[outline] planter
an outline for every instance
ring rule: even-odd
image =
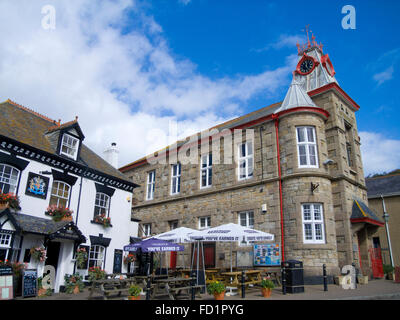
[[[140,296],[128,296],[128,300],[140,300]]]
[[[393,280],[393,273],[391,272],[386,274],[386,279],[389,280]]]
[[[7,202],[0,202],[0,210],[3,210],[9,207],[9,203]]]
[[[46,295],[47,291],[47,289],[41,288],[38,290],[38,295],[39,297],[44,296]]]
[[[214,293],[214,296],[215,300],[224,300],[225,291],[224,291],[220,293]]]
[[[79,294],[80,292],[79,286],[77,284],[74,288],[73,293],[75,294]]]
[[[70,217],[64,217],[59,221],[69,221],[69,222],[73,221],[73,220],[72,216],[68,216]]]
[[[360,275],[359,274],[358,279],[359,284],[364,285],[364,284],[368,284],[368,276],[362,276]]]
[[[266,298],[269,298],[271,294],[272,289],[270,288],[262,288],[262,296]]]

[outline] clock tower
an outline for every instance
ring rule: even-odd
[[[301,87],[307,92],[311,91],[333,82],[338,84],[335,78],[335,71],[328,54],[323,54],[323,44],[319,44],[315,41],[315,37],[312,33],[312,40],[309,39],[309,31],[307,25],[306,29],[307,39],[307,43],[303,45],[297,44],[299,59],[294,75],[296,82],[300,83]]]

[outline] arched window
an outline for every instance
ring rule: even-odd
[[[0,189],[2,193],[16,193],[18,182],[20,171],[17,169],[11,166],[4,164],[0,164]]]
[[[94,216],[100,215],[104,214],[106,216],[108,215],[110,202],[110,197],[107,195],[103,193],[99,192],[96,193],[95,205]]]
[[[61,181],[54,181],[52,187],[50,201],[50,205],[55,205],[60,207],[61,206],[65,208],[68,207],[68,204],[70,192],[71,187],[67,184]]]
[[[102,268],[103,266],[104,259],[105,247],[98,245],[93,245],[90,247],[89,258],[89,268],[94,267],[98,267]]]

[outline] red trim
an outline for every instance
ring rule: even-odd
[[[284,231],[283,210],[283,206],[282,185],[281,167],[280,156],[280,152],[279,135],[278,131],[279,127],[279,116],[274,115],[276,135],[277,151],[277,162],[278,166],[279,184],[280,209],[281,231],[281,253],[282,253],[281,257],[282,261],[280,262],[285,262],[284,239]]]
[[[363,218],[356,218],[350,219],[351,223],[359,223],[361,222],[368,223],[382,227],[383,225],[384,227],[384,223],[374,220],[370,218],[365,217]]]
[[[319,63],[314,57],[310,56],[309,56],[304,52],[302,57],[298,63],[296,67],[296,68],[295,72],[299,74],[304,76],[309,74],[313,72],[315,68],[319,65]],[[301,64],[306,60],[312,60],[313,62],[313,66],[311,70],[305,73],[301,71],[300,66],[301,68]]]
[[[322,64],[325,68],[331,77],[335,77],[333,76],[337,73],[336,72],[330,59],[328,54],[327,54],[323,56],[322,55],[321,60]],[[328,64],[331,69],[328,68],[327,65]],[[331,71],[332,69],[332,73]]]
[[[335,81],[324,86],[308,92],[309,96],[311,97],[318,94],[322,93],[331,89],[333,89],[335,90],[341,95],[357,110],[361,109],[360,108],[360,107],[344,90],[340,88],[338,84]]]
[[[305,111],[310,112],[312,112],[320,114],[327,118],[330,116],[329,112],[321,108],[309,107],[295,107],[297,108],[293,108],[286,110],[282,111],[277,114],[279,117],[290,113],[301,112]]]

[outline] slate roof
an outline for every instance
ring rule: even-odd
[[[371,219],[378,222],[379,223],[383,223],[383,221],[379,218],[378,217],[375,212],[371,209],[363,202],[359,200],[354,200],[352,210],[352,214],[350,218],[351,220],[354,219],[362,219],[366,218],[367,219]]]
[[[34,216],[18,213],[11,212],[9,209],[4,209],[6,210],[0,211],[0,216],[7,214],[10,218],[16,228],[26,233],[31,233],[43,235],[51,235],[55,233],[69,224],[74,223],[69,221],[62,221],[56,222],[51,219],[42,218]],[[76,228],[77,233],[82,239],[85,238],[80,231]]]
[[[58,130],[74,125],[78,125],[77,119],[63,124],[38,113],[30,109],[20,105],[8,99],[6,102],[0,103],[0,135],[2,135],[38,149],[52,154],[57,155],[57,145],[58,139],[51,139],[51,136],[45,134],[52,133]],[[87,166],[100,172],[133,184],[132,181],[85,145],[82,143],[80,154],[80,158],[77,162],[82,165]]]
[[[278,110],[282,103],[283,102],[278,102],[265,107],[247,114],[227,121],[223,123],[210,128],[203,131],[210,131],[213,129],[217,129],[221,131],[225,129],[232,129],[252,121],[274,114]],[[136,165],[146,160],[148,156],[146,156],[135,161],[131,163],[125,165],[119,169],[123,172],[131,167]],[[176,145],[178,148],[182,145],[186,143],[190,136],[182,140],[176,142]],[[175,143],[166,147],[155,152],[154,153],[158,152],[159,153],[170,149]],[[201,132],[199,132],[191,136],[197,136],[201,134]]]
[[[313,107],[317,108],[317,107],[308,94],[304,90],[299,82],[294,79],[293,79],[288,91],[282,104],[278,110],[275,112],[280,112],[286,110],[299,107]]]
[[[365,180],[366,182],[368,198],[374,198],[382,196],[380,195],[387,196],[391,196],[400,195],[400,174],[396,174],[392,175],[389,175],[371,178],[366,178]]]

